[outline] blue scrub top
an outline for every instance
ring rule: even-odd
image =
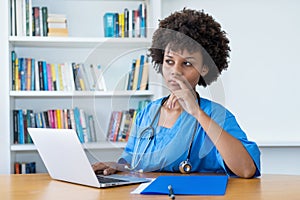
[[[174,125],[170,128],[158,126],[159,113],[156,118],[154,116],[160,108],[163,97],[148,104],[145,109],[139,112],[131,129],[131,133],[127,144],[119,161],[130,163],[135,170],[152,171],[179,172],[179,166],[181,162],[187,160],[188,150],[191,146],[190,162],[192,166],[192,172],[205,172],[224,173],[235,176],[226,166],[220,154],[201,126],[194,117],[184,111],[180,115]],[[240,140],[252,158],[256,166],[256,171],[255,176],[260,176],[260,152],[256,143],[248,140],[246,135],[238,124],[233,114],[221,105],[204,98],[200,98],[200,105],[202,110],[231,135]],[[154,134],[149,127],[153,121]],[[154,136],[152,140],[148,139],[152,133]],[[192,138],[193,134],[195,134],[193,141]],[[194,130],[196,127],[196,133]]]

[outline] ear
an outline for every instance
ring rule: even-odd
[[[200,72],[201,76],[203,77],[209,72],[209,68],[205,65],[203,65]]]

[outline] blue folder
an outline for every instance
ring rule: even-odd
[[[160,176],[155,179],[150,185],[141,192],[141,194],[169,194],[168,186],[171,185],[173,189],[173,193],[176,195],[225,195],[228,180],[228,176],[224,175],[217,175],[213,176],[207,175],[202,176],[200,175],[188,175],[186,176]]]

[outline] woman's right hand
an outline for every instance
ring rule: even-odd
[[[118,170],[119,172],[120,167],[118,163],[114,162],[99,162],[92,164],[92,167],[96,174],[101,174],[106,175],[115,174]]]
[[[93,164],[92,163],[92,167],[96,174],[110,175],[113,174],[117,173],[119,171],[128,171],[128,164],[123,164],[115,162],[97,162]]]

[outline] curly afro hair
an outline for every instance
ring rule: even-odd
[[[184,8],[183,10],[172,13],[172,14],[159,22],[159,28],[154,32],[152,40],[152,45],[149,50],[149,54],[152,58],[152,62],[157,72],[161,73],[165,49],[167,48],[174,51],[181,51],[185,49],[191,53],[201,51],[203,58],[203,64],[208,67],[209,71],[204,77],[200,77],[198,85],[205,87],[215,81],[224,69],[228,69],[228,61],[230,49],[229,44],[229,40],[227,39],[225,31],[222,31],[219,23],[215,21],[213,17],[203,12]]]

